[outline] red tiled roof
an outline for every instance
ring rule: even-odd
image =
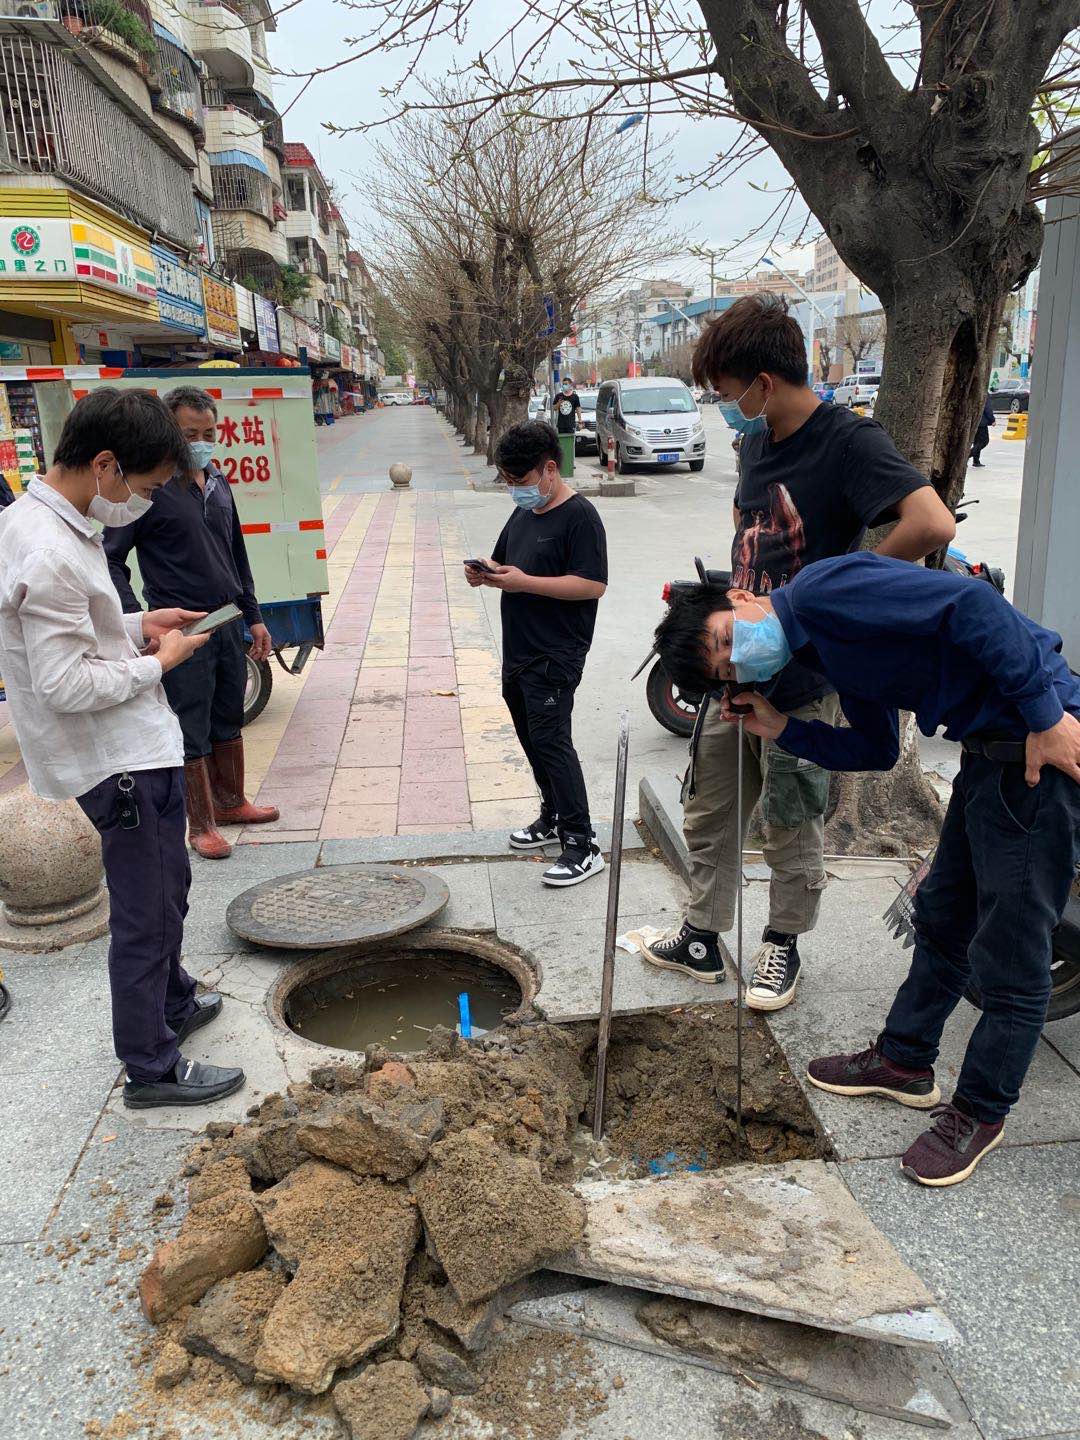
[[[286,142],[284,148],[286,165],[296,165],[317,168],[317,162],[307,146],[298,142]]]

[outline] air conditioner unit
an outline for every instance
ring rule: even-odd
[[[58,18],[58,11],[54,0],[16,0],[9,13],[17,18],[33,18],[47,20]]]

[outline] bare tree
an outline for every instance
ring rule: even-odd
[[[859,363],[874,351],[879,349],[886,337],[886,328],[884,314],[879,312],[863,315],[843,316],[837,318],[837,337],[838,347],[850,354],[853,368],[857,370]]]
[[[887,327],[877,418],[953,509],[963,487],[971,441],[983,405],[1005,297],[1024,282],[1038,262],[1042,241],[1041,199],[1080,192],[1080,128],[1075,119],[1080,81],[1080,0],[907,0],[874,30],[865,0],[697,0],[693,8],[672,0],[525,1],[492,46],[461,67],[468,84],[456,113],[469,126],[509,101],[521,112],[552,91],[571,99],[584,123],[582,154],[608,114],[639,114],[646,158],[657,117],[676,112],[733,119],[741,133],[685,184],[730,184],[768,146],[793,182],[756,232],[765,242],[779,234],[796,241],[813,215],[848,266],[882,301]],[[376,51],[410,51],[389,115],[445,108],[440,96],[413,97],[407,85],[431,36],[462,37],[477,0],[349,0],[370,22],[340,65]],[[911,728],[895,781],[874,778],[841,802],[847,843],[902,847],[929,837],[939,812],[920,776]],[[553,71],[553,38],[572,59]]]
[[[833,342],[825,337],[818,339],[818,364],[820,375],[820,381],[827,382],[833,361]]]
[[[623,281],[672,250],[672,242],[658,228],[632,152],[609,131],[595,146],[596,179],[584,204],[578,178],[565,159],[583,144],[586,122],[563,114],[565,103],[555,98],[541,101],[535,114],[523,116],[506,104],[473,121],[456,120],[453,97],[446,96],[443,113],[405,116],[394,127],[393,142],[379,146],[379,172],[366,188],[382,230],[371,252],[388,257],[376,269],[406,315],[414,343],[425,351],[450,392],[462,395],[466,435],[492,459],[495,444],[507,426],[525,415],[534,375],[571,327],[578,301]],[[468,389],[479,399],[469,415]]]

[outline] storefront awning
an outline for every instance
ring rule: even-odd
[[[268,177],[270,173],[268,168],[262,160],[240,149],[231,149],[225,151],[208,153],[209,162],[213,166],[238,165],[253,169]]]

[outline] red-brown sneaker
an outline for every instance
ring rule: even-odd
[[[930,1109],[940,1101],[940,1091],[935,1082],[933,1069],[913,1070],[898,1066],[883,1055],[876,1042],[861,1052],[824,1057],[812,1060],[807,1064],[807,1079],[816,1087],[830,1093],[853,1096],[882,1095],[911,1108]]]
[[[1002,1141],[1004,1121],[986,1125],[958,1108],[955,1104],[947,1103],[935,1110],[931,1127],[916,1139],[901,1158],[901,1170],[910,1178],[926,1186],[944,1187],[959,1183],[969,1177],[981,1159]]]

